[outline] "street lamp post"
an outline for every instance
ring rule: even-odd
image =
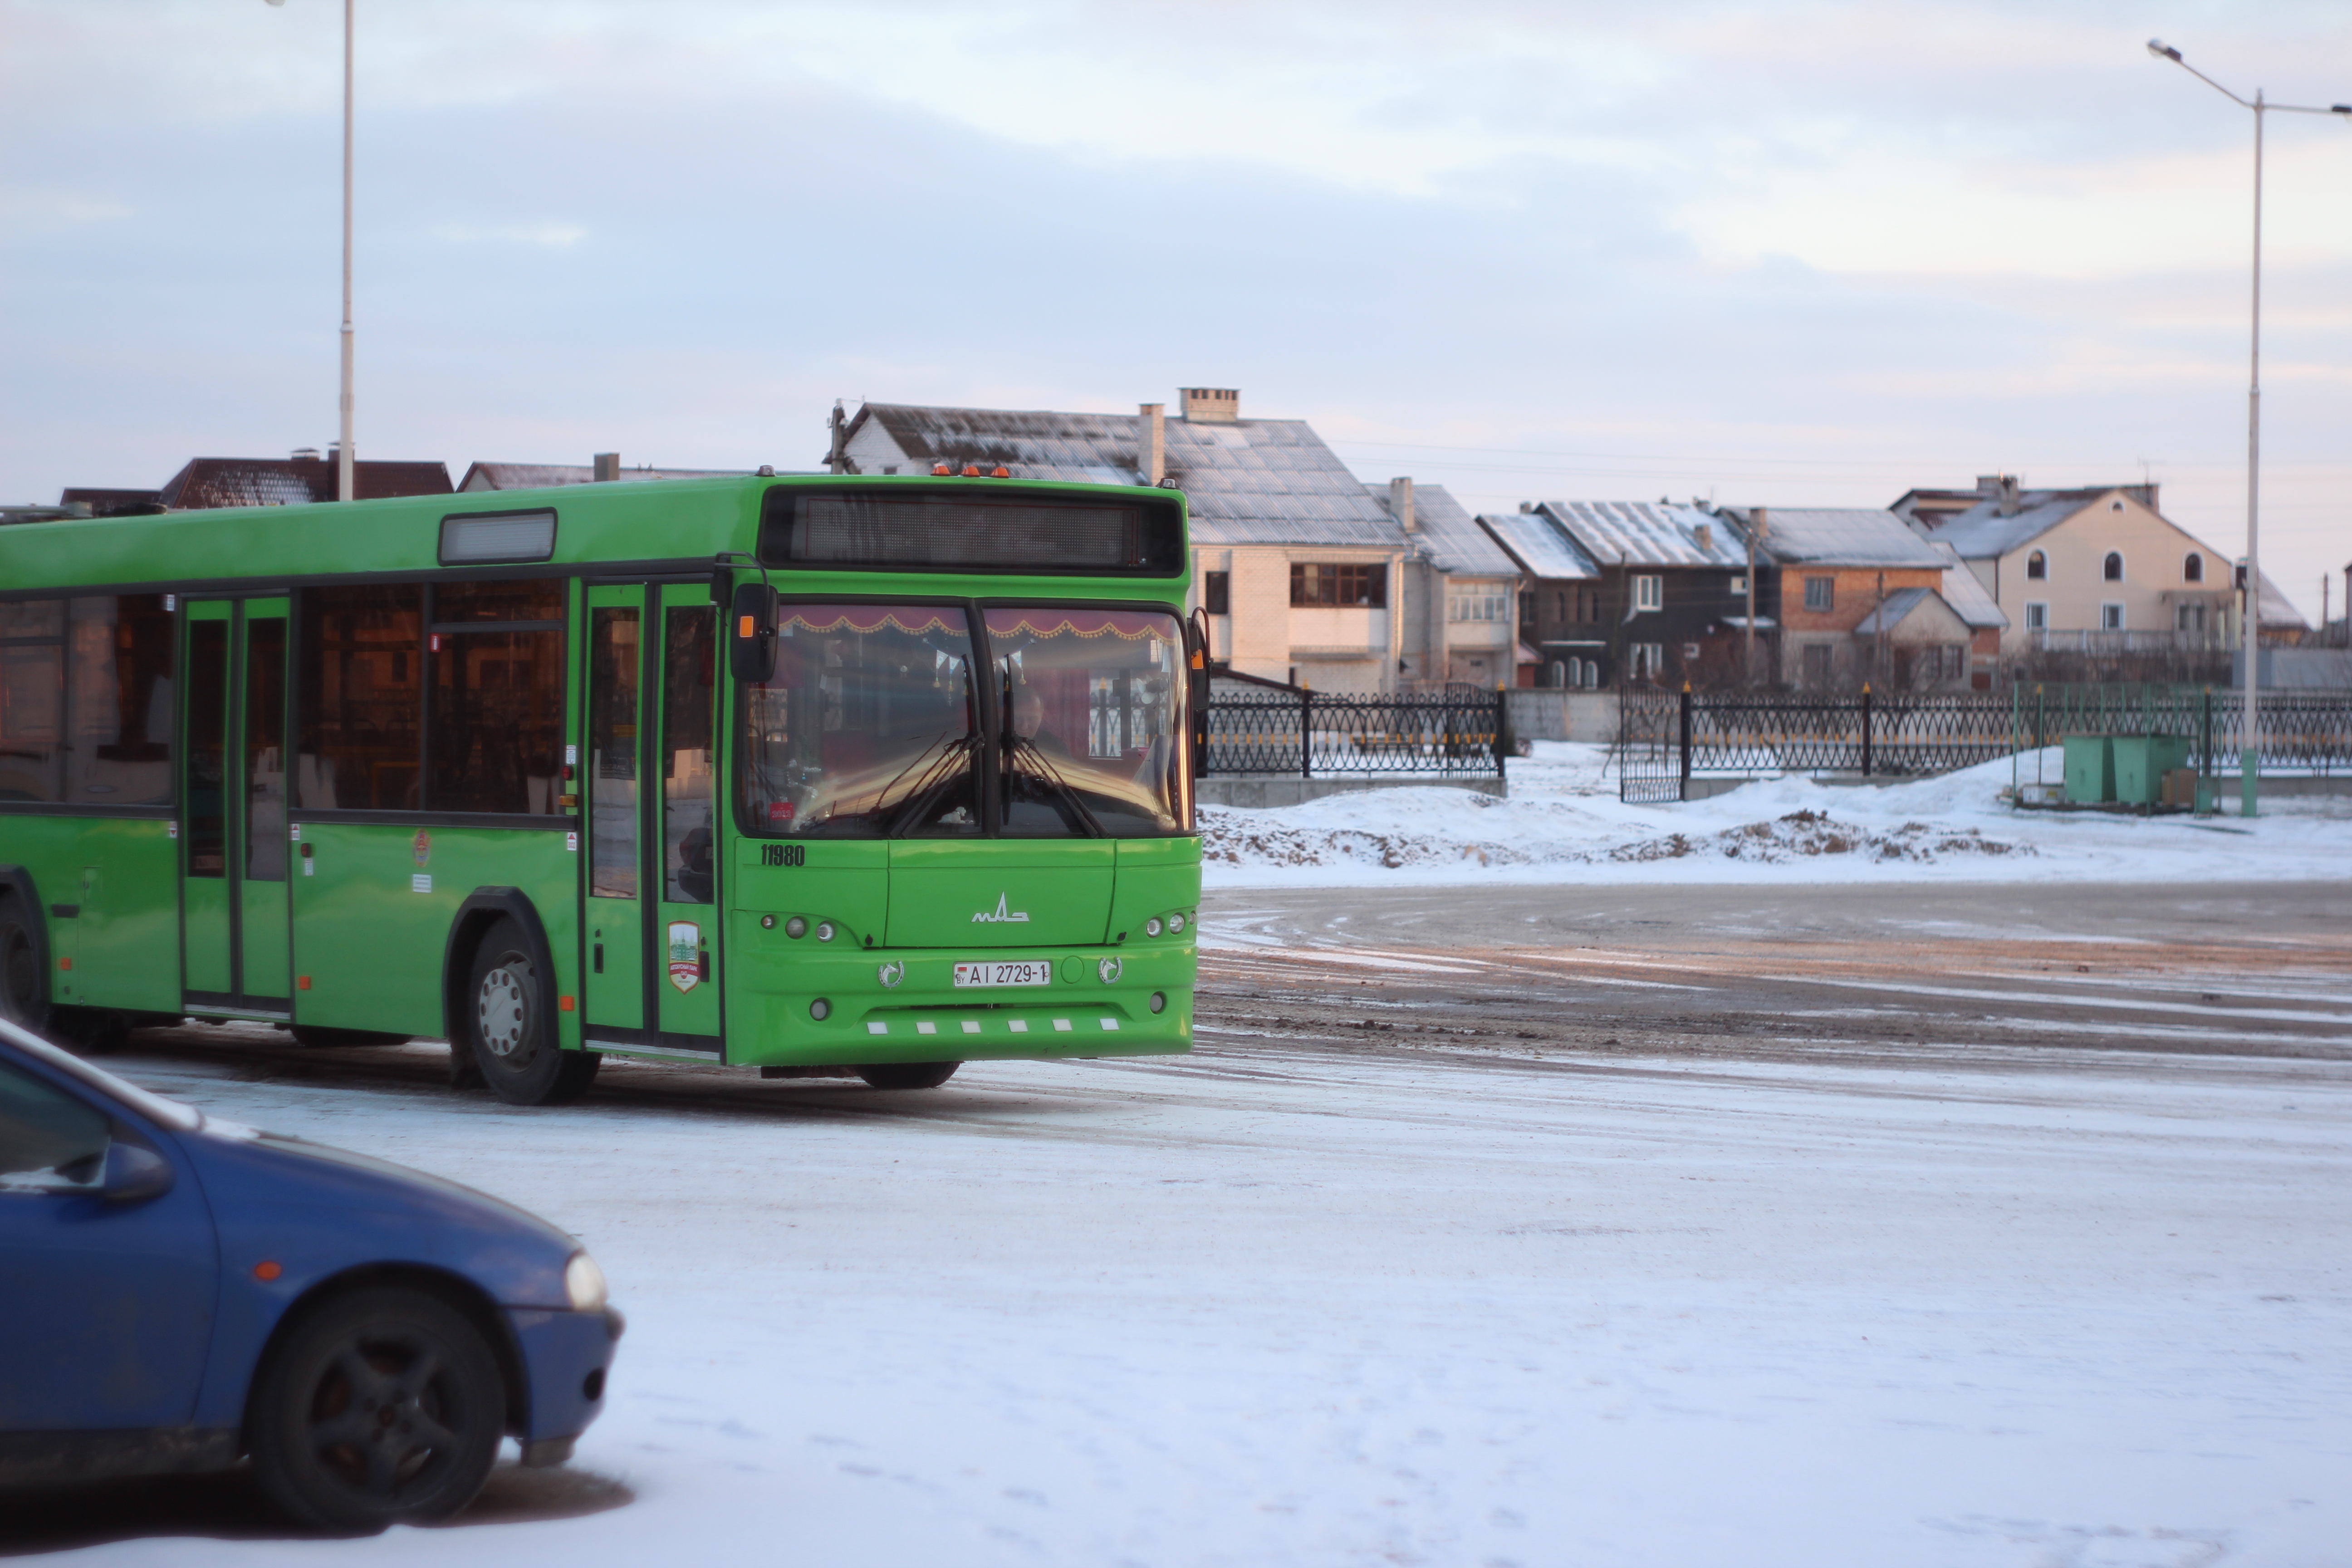
[[[354,0],[344,0],[343,81],[341,317],[340,334],[340,436],[337,473],[338,500],[348,502],[354,499],[354,331],[352,321]],[[266,0],[270,5],[282,5],[285,0]]]
[[[2352,118],[2352,105],[2339,104],[2326,108],[2270,103],[2259,88],[2250,101],[2188,64],[2179,50],[2151,38],[2147,47],[2151,56],[2172,61],[2254,114],[2254,154],[2247,515],[2246,585],[2242,621],[2242,700],[2241,807],[2242,816],[2256,816],[2261,739],[2258,698],[2258,661],[2261,578],[2259,562],[2260,347],[2263,167],[2265,115],[2272,110]]]

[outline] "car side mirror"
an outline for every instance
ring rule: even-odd
[[[779,597],[766,584],[758,582],[738,583],[731,598],[729,632],[730,670],[737,681],[756,684],[767,682],[774,673]]]
[[[130,1205],[151,1201],[169,1192],[176,1182],[173,1166],[158,1153],[142,1146],[118,1139],[109,1144],[98,1195],[110,1204]]]

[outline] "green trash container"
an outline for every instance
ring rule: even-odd
[[[2111,742],[2114,800],[2129,805],[2152,807],[2161,803],[2163,777],[2168,771],[2187,767],[2190,746],[2187,737],[2168,735],[2115,736]]]
[[[2069,804],[2099,804],[2116,801],[2115,739],[2105,734],[2069,735],[2063,739],[2065,795]]]

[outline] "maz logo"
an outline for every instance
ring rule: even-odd
[[[999,901],[994,912],[982,911],[972,915],[972,923],[1026,923],[1031,918],[1025,911],[1008,911],[1006,895],[1001,892]]]

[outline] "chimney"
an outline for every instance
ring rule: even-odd
[[[1138,468],[1143,484],[1157,487],[1166,479],[1164,405],[1153,403],[1139,405]]]
[[[1188,422],[1207,423],[1235,423],[1238,419],[1238,389],[1187,387],[1180,389],[1183,416]]]
[[[620,458],[618,453],[598,453],[593,456],[593,482],[612,482],[619,480]]]
[[[1411,533],[1418,531],[1414,496],[1413,480],[1409,477],[1391,478],[1389,488],[1389,509],[1404,531]]]
[[[2014,476],[2001,476],[1997,483],[1999,492],[1997,509],[2000,515],[2006,517],[2017,516],[2021,509],[2019,479]]]
[[[294,449],[291,454],[291,460],[300,462],[317,462],[320,460],[320,454],[318,448],[307,447]]]
[[[1707,554],[1712,553],[1713,541],[1711,522],[1701,522],[1695,525],[1694,533],[1696,547],[1701,553]]]

